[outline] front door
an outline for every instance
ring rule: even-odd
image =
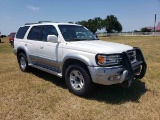
[[[38,61],[41,65],[42,64],[47,67],[52,68],[59,69],[60,65],[58,55],[61,55],[62,54],[61,43],[57,43],[47,42],[47,36],[50,35],[56,35],[58,38],[58,33],[56,29],[53,25],[44,25],[43,28],[42,37],[42,41],[37,45],[39,45],[38,52],[39,57]]]

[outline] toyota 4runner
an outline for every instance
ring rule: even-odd
[[[140,79],[144,77],[146,70],[147,66],[142,53],[139,48],[126,45],[98,40],[88,29],[83,26],[75,24],[47,22],[42,21],[37,23],[28,23],[21,27],[19,29],[16,35],[14,43],[14,52],[17,57],[20,69],[23,71],[26,71],[32,67],[33,67],[60,77],[64,78],[69,91],[77,95],[82,96],[88,94],[92,91],[94,87],[94,83],[108,85],[123,83],[129,87],[134,79]]]

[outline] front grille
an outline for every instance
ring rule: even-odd
[[[131,62],[132,63],[136,61],[136,51],[132,50],[133,51],[127,51],[127,53]]]

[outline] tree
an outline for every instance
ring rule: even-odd
[[[102,22],[103,20],[99,17],[95,17],[94,19],[90,19],[88,20],[88,24],[87,25],[89,26],[87,26],[90,31],[94,33],[97,33],[95,32],[99,29],[102,29],[103,27]]]
[[[135,30],[133,31],[135,32],[139,32],[141,31]]]
[[[95,33],[97,31],[97,27],[95,23],[97,22],[92,19],[89,19],[87,22],[87,27],[91,32]]]
[[[1,42],[1,31],[0,33],[0,44]]]
[[[75,23],[78,24],[79,24],[84,26],[90,30],[91,32],[95,33],[98,29],[102,29],[103,26],[102,23],[103,20],[99,17],[95,17],[94,19],[90,19],[87,21],[79,21]]]
[[[109,15],[106,17],[107,18],[103,20],[99,17],[95,17],[94,19],[90,19],[87,21],[79,21],[75,23],[78,24],[79,24],[84,26],[90,30],[90,31],[94,33],[99,29],[105,28],[108,33],[117,32],[121,32],[122,30],[122,26],[118,20],[114,15]]]
[[[143,27],[142,29],[141,27],[141,32],[151,32],[151,30],[146,28],[147,27]]]
[[[118,20],[115,24],[115,31],[119,32],[118,33],[122,31],[122,26]]]
[[[87,21],[83,21],[85,20],[76,22],[76,24],[82,25],[86,27],[87,27]]]
[[[122,26],[118,20],[114,15],[109,15],[106,17],[107,18],[103,20],[103,27],[105,27],[106,31],[109,33],[117,32],[121,32],[122,30]]]

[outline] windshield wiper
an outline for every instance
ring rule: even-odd
[[[98,39],[86,39],[89,40],[100,40]]]
[[[66,39],[66,41],[79,41],[86,40],[88,39],[84,39],[74,38],[72,39]]]
[[[65,40],[69,42],[70,41],[82,41],[87,40],[85,41],[95,40],[99,40],[97,39],[86,39],[82,38],[84,39],[76,38],[72,38],[74,39],[67,39]]]

